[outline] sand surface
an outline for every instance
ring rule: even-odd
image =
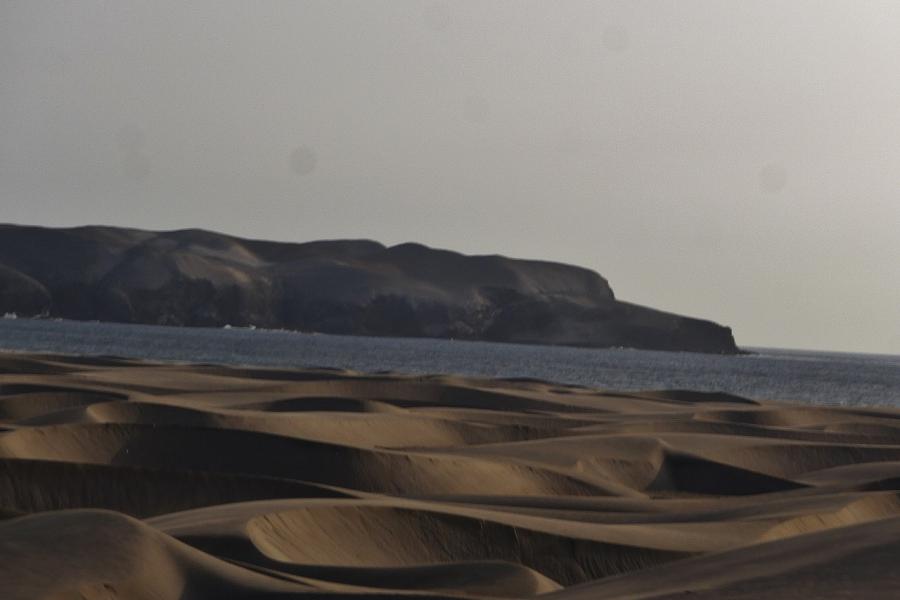
[[[529,380],[479,380],[456,377],[367,374],[327,369],[292,371],[0,353],[0,590],[6,599],[391,598],[524,598],[545,593],[547,600],[610,598],[900,598],[900,411],[806,407],[697,392],[609,392]]]

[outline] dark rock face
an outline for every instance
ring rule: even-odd
[[[415,244],[386,247],[370,240],[324,241],[297,244],[247,240],[201,230],[185,230],[161,233],[109,227],[61,229],[0,225],[0,311],[75,319],[194,326],[250,325],[342,334],[452,338],[597,347],[624,346],[637,348],[725,353],[738,352],[729,328],[707,321],[684,317],[618,301],[604,278],[590,270],[557,263],[511,259],[500,256],[468,256]]]

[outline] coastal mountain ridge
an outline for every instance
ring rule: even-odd
[[[413,243],[388,246],[369,240],[335,240],[294,243],[253,240],[197,229],[162,232],[102,226],[59,229],[0,224],[0,313],[133,323],[191,326],[253,326],[339,334],[449,338],[520,343],[730,353],[738,352],[730,329],[712,322],[669,313],[617,300],[607,280],[592,270],[566,264],[489,255],[470,256]]]

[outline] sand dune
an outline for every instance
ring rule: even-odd
[[[699,597],[703,598],[898,597],[900,584],[895,558],[900,549],[900,411],[804,407],[691,391],[609,392],[527,379],[479,380],[458,377],[360,373],[330,369],[274,370],[0,353],[0,586],[4,598],[521,598],[545,594],[548,599]]]

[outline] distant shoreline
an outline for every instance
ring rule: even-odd
[[[297,243],[250,240],[199,229],[160,232],[125,228],[90,226],[62,229],[0,224],[0,290],[0,314],[41,315],[79,320],[184,326],[237,326],[374,336],[455,339],[602,348],[617,347],[724,354],[739,353],[731,329],[713,322],[638,305],[617,298],[606,279],[592,270],[567,264],[494,255],[469,255],[410,242],[389,247],[371,240],[327,240]]]
[[[841,404],[878,406],[900,404],[900,357],[787,351],[760,349],[756,354],[722,355],[628,349],[605,349],[417,338],[317,335],[279,331],[209,328],[193,328],[70,321],[18,319],[0,321],[0,348],[23,351],[131,357],[154,360],[276,367],[323,366],[371,371],[394,370],[422,373],[455,373],[479,377],[536,377],[550,381],[616,389],[658,389],[677,388],[727,392],[757,398],[773,398],[817,404],[836,402]]]

